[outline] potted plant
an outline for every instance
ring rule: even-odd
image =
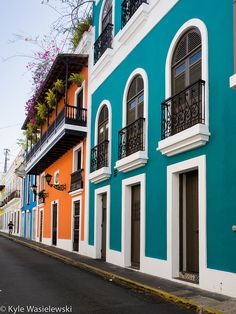
[[[68,80],[70,80],[68,81],[77,85],[77,86],[81,86],[81,85],[84,80],[84,78],[82,74],[78,73],[71,73],[71,74]]]
[[[46,92],[46,96],[45,99],[48,106],[49,110],[51,110],[55,109],[57,103],[57,99],[55,94],[53,90],[51,89],[50,89]]]
[[[63,94],[64,92],[64,84],[63,80],[59,79],[57,79],[55,83],[54,81],[53,87],[53,91],[55,91],[59,93],[59,94]]]
[[[36,104],[37,116],[36,118],[38,122],[40,122],[40,118],[43,123],[46,120],[48,112],[48,109],[45,103],[39,103],[39,102]]]

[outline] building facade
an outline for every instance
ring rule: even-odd
[[[2,190],[1,195],[1,204],[0,206],[2,210],[1,217],[1,231],[8,233],[8,225],[11,220],[14,224],[13,229],[13,235],[20,236],[20,222],[21,194],[21,180],[16,173],[16,171],[24,158],[23,155],[23,151],[20,151],[7,172],[3,174],[1,178],[2,182],[0,186]]]
[[[229,78],[233,72],[233,10],[232,1],[205,1],[173,0],[125,1],[97,0],[94,6],[94,48],[91,54],[91,64],[89,74],[89,123],[87,152],[88,158],[87,166],[88,174],[87,199],[85,217],[85,241],[87,245],[84,254],[124,267],[130,267],[152,275],[187,284],[226,295],[236,296],[236,253],[234,249],[236,238],[235,227],[236,221],[234,201],[236,182],[234,178],[235,164],[232,157],[235,151],[235,92],[229,87]]]
[[[36,225],[37,223],[36,241],[49,245],[53,245],[66,250],[79,252],[84,240],[84,204],[85,178],[86,172],[85,168],[86,158],[87,116],[87,74],[88,56],[84,54],[59,54],[56,58],[48,74],[38,98],[38,102],[44,102],[48,91],[53,91],[54,83],[59,81],[63,82],[63,90],[56,93],[55,105],[51,108],[46,104],[48,110],[48,114],[46,118],[37,129],[34,135],[34,141],[30,146],[26,154],[26,175],[38,176],[38,180],[34,187],[35,192],[38,196],[37,201]],[[77,83],[76,80],[71,81],[71,77],[78,78]]]

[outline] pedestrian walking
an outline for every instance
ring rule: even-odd
[[[8,225],[9,231],[9,235],[12,235],[13,229],[14,224],[13,223],[11,220]]]

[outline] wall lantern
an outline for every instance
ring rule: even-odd
[[[50,187],[52,187],[60,191],[62,191],[66,189],[66,185],[65,184],[61,185],[63,184],[54,184],[50,183],[52,178],[52,174],[51,176],[48,172],[45,176],[45,179],[47,183]]]
[[[40,198],[44,198],[48,197],[48,193],[45,193],[45,190],[43,190],[38,193],[37,192],[37,187],[35,184],[31,186],[31,189],[33,193],[35,196],[39,196]]]

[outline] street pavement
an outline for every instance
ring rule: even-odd
[[[77,314],[84,313],[146,313],[144,314],[152,313],[165,314],[169,313],[178,314],[189,314],[194,312],[180,308],[157,297],[142,294],[127,288],[119,286],[113,283],[98,277],[92,274],[61,262],[4,238],[0,236],[0,312],[5,313],[15,313],[46,312],[51,313],[60,311],[66,313],[73,313]]]

